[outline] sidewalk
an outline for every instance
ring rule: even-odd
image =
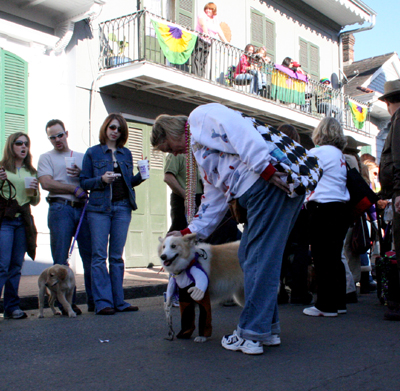
[[[160,272],[160,266],[151,269],[145,268],[125,269],[123,288],[124,288],[125,299],[131,299],[156,296],[161,295],[166,290],[166,286],[168,282],[168,273]],[[20,306],[22,310],[32,310],[38,308],[38,275],[31,276],[22,276],[19,288],[19,294],[21,301]],[[86,297],[84,285],[84,278],[82,274],[75,275],[77,291],[76,304],[86,304]]]

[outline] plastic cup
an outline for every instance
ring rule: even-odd
[[[139,160],[137,163],[139,167],[139,169],[142,179],[148,179],[149,177],[149,161],[147,160]]]
[[[31,183],[37,178],[31,177],[26,177],[24,178],[25,182],[25,187],[27,195],[28,196],[34,196],[35,189],[30,188]]]
[[[75,165],[75,157],[65,157],[66,168],[73,169]],[[72,176],[73,175],[67,174],[68,176]]]

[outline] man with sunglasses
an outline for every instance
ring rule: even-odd
[[[47,136],[54,149],[41,155],[38,164],[38,178],[43,189],[49,191],[47,199],[49,204],[48,225],[50,232],[50,244],[54,264],[67,264],[69,250],[79,222],[87,196],[86,192],[79,186],[79,176],[82,166],[82,162],[84,154],[71,150],[68,145],[68,134],[62,121],[54,118],[48,122],[45,128]],[[94,304],[91,286],[91,239],[89,227],[86,216],[84,216],[77,239],[80,254],[83,263],[85,286],[87,298],[88,311],[94,312]],[[75,158],[75,163],[72,168],[66,168],[66,158]],[[82,312],[75,304],[75,293],[74,295],[72,308],[78,315]]]

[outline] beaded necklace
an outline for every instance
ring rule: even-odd
[[[186,196],[185,203],[186,215],[188,224],[190,224],[194,216],[195,212],[195,197],[197,177],[197,168],[196,164],[191,147],[191,135],[189,125],[186,121],[185,128],[185,135],[186,151],[185,149],[186,157],[186,191],[185,189]]]

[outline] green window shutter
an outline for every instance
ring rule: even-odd
[[[310,60],[309,65],[309,72],[312,78],[319,81],[320,80],[319,59],[319,47],[310,43],[309,44],[309,49],[310,57],[309,55]]]
[[[303,70],[308,74],[309,74],[312,79],[319,81],[320,79],[320,74],[319,61],[320,63],[319,54],[319,47],[301,38],[300,37],[299,44],[300,48],[299,55],[299,61],[301,65]]]
[[[275,23],[269,19],[265,19],[265,45],[267,49],[267,52],[268,58],[269,56],[274,64],[276,62],[275,57]]]
[[[177,2],[176,13],[176,22],[184,27],[191,29],[194,29],[195,27],[193,22],[194,18],[194,0],[178,0]]]
[[[300,38],[300,44],[299,61],[301,65],[303,70],[307,73],[309,73],[309,59],[308,46],[308,42]]]
[[[27,62],[12,53],[0,49],[0,138],[0,146],[1,154],[3,152],[5,141],[10,134],[20,131],[27,133],[27,127]]]
[[[258,10],[251,9],[251,44],[255,46],[255,47],[259,47],[264,46],[265,34],[264,15],[257,11]]]

